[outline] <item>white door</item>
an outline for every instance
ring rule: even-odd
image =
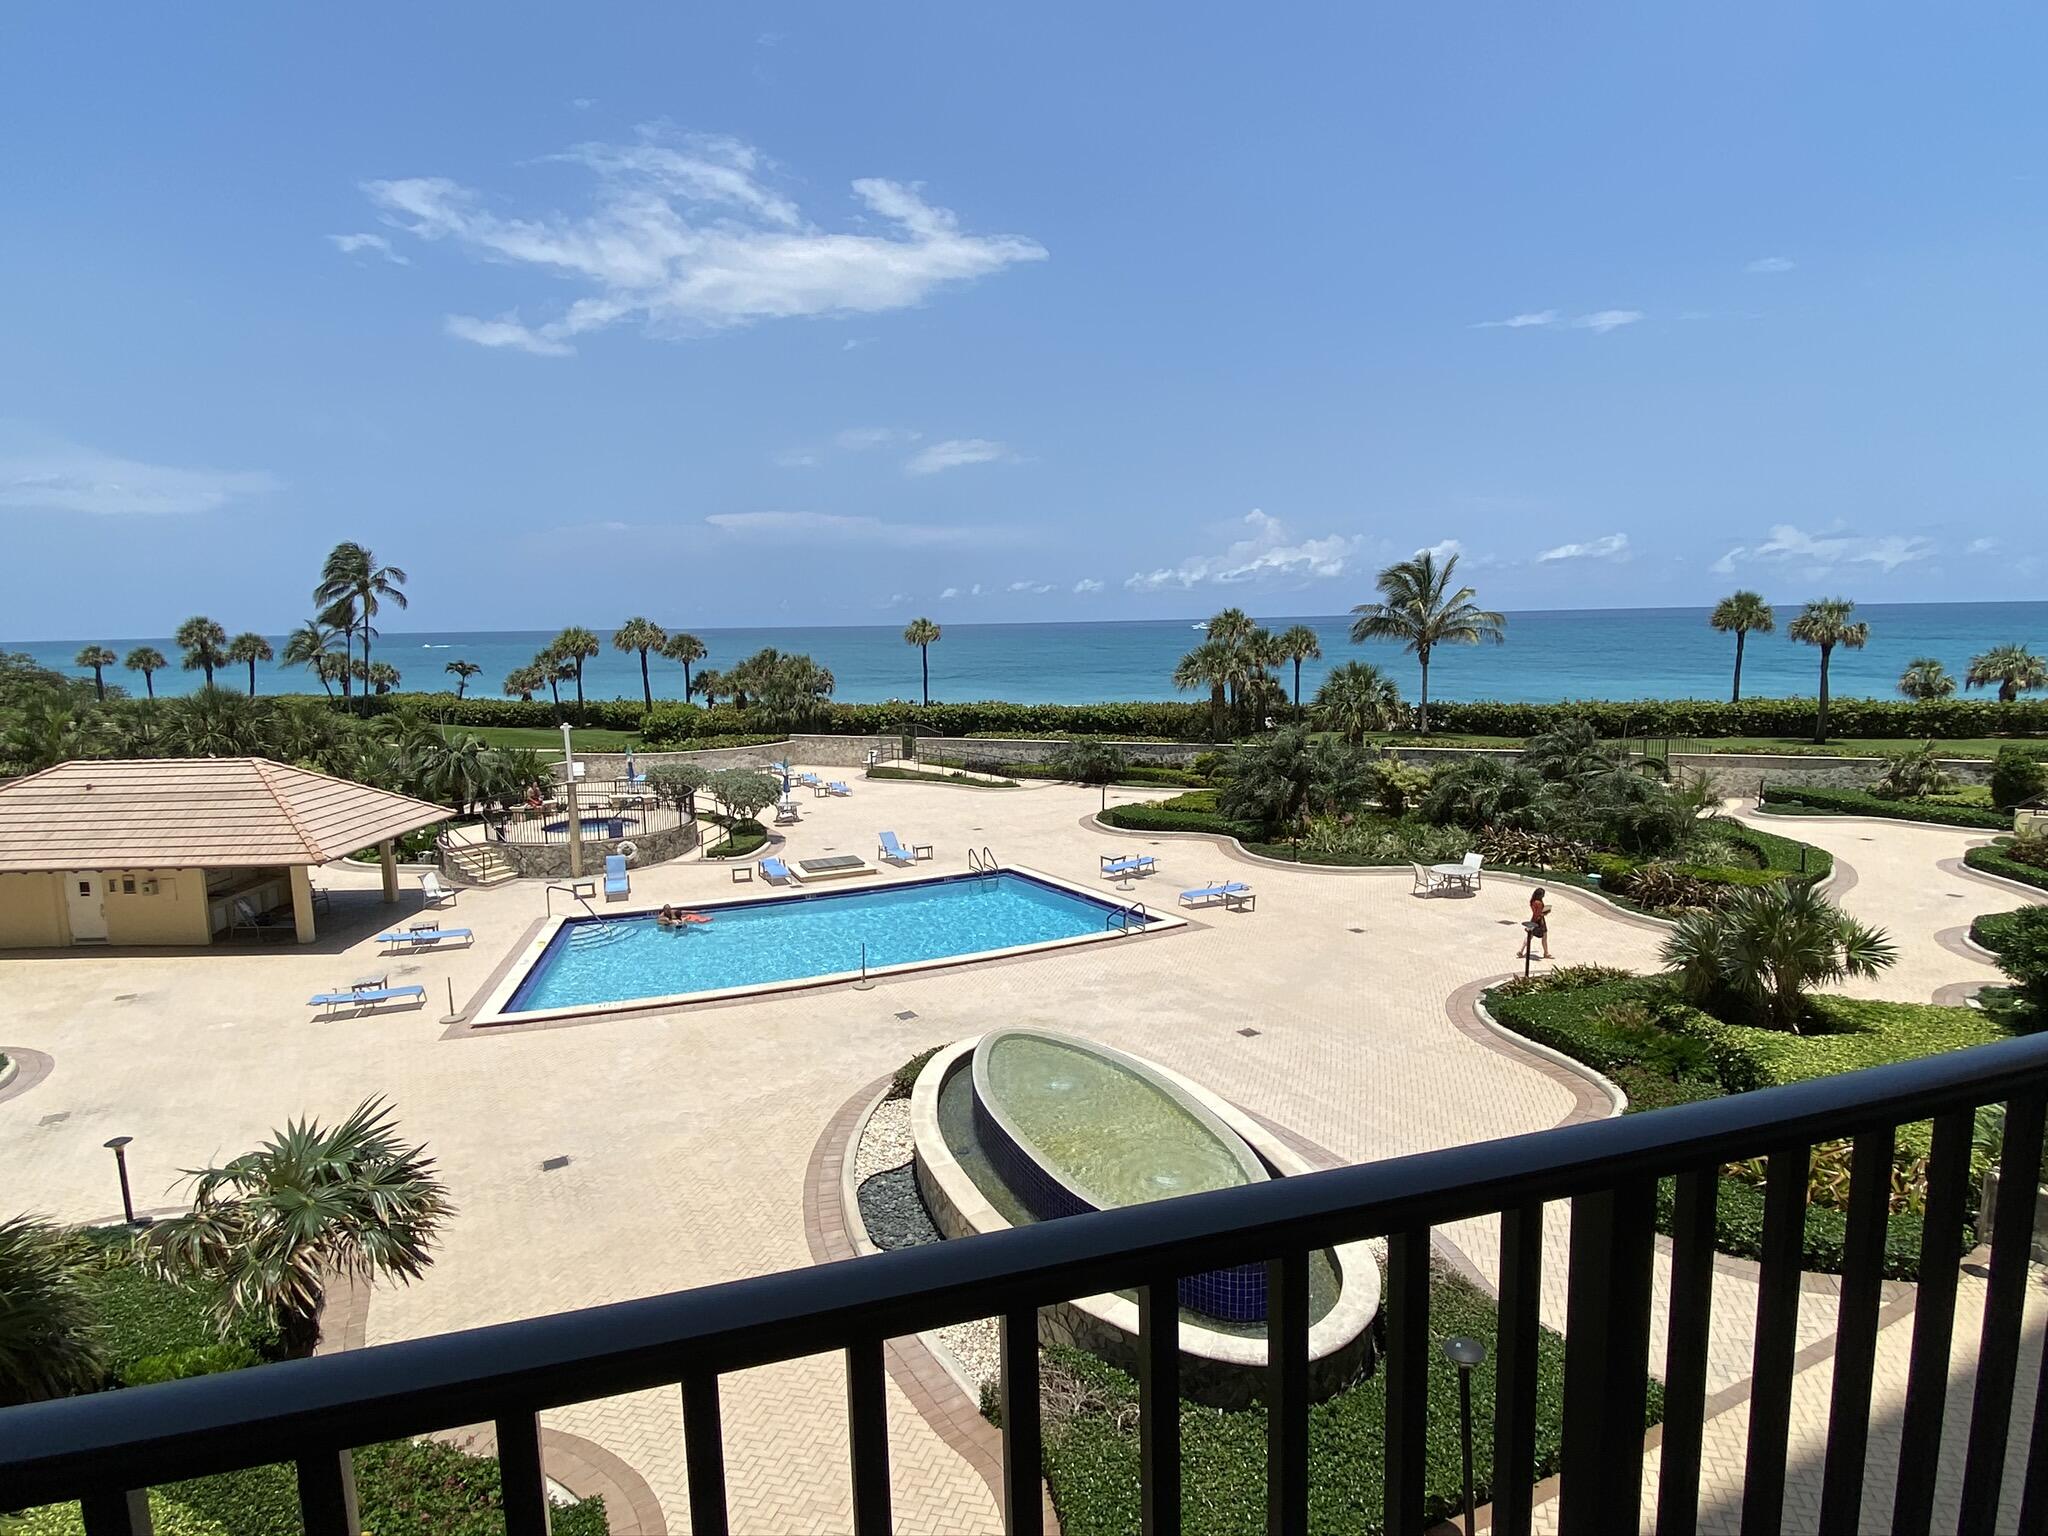
[[[104,904],[105,886],[104,876],[96,872],[73,872],[65,875],[70,933],[74,943],[100,943],[108,940],[108,927]]]

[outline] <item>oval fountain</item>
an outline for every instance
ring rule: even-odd
[[[919,1074],[911,1104],[916,1183],[937,1228],[949,1238],[1303,1173],[1311,1167],[1267,1129],[1192,1082],[1159,1066],[1111,1049],[1049,1032],[1006,1028],[941,1050]],[[1260,1393],[1266,1358],[1264,1265],[1252,1264],[1187,1276],[1180,1283],[1183,1393],[1218,1406],[1244,1406]],[[1311,1256],[1311,1387],[1317,1398],[1331,1394],[1363,1372],[1372,1359],[1368,1325],[1377,1310],[1380,1271],[1367,1245],[1356,1242]],[[1127,1368],[1135,1366],[1138,1317],[1134,1296],[1112,1292],[1050,1306],[1039,1314],[1042,1339],[1084,1348]]]

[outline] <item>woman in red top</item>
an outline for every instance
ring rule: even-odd
[[[1542,944],[1542,959],[1551,959],[1548,943],[1547,917],[1552,909],[1545,902],[1546,891],[1538,887],[1532,894],[1530,902],[1530,917],[1523,924],[1525,931],[1525,940],[1516,958],[1527,958],[1531,944],[1540,940]]]

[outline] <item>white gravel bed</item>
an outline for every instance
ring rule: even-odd
[[[876,1173],[903,1166],[912,1160],[913,1148],[909,1099],[896,1099],[882,1102],[871,1115],[859,1144],[855,1150],[853,1175],[856,1185]]]

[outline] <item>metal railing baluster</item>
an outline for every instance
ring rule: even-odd
[[[1386,1378],[1385,1459],[1382,1520],[1388,1533],[1418,1531],[1424,1505],[1424,1472],[1427,1429],[1427,1382],[1430,1350],[1428,1306],[1430,1247],[1428,1228],[1399,1231],[1389,1236],[1385,1294],[1386,1356],[1380,1367]]]
[[[550,1525],[550,1507],[543,1474],[540,1428],[536,1414],[526,1413],[501,1416],[494,1422],[506,1536],[548,1536]]]
[[[728,1520],[721,1409],[718,1379],[714,1373],[701,1371],[686,1375],[681,1382],[685,1460],[692,1536],[727,1536]]]
[[[350,1451],[343,1450],[302,1454],[296,1464],[299,1500],[305,1536],[358,1536],[357,1498]]]
[[[1897,1536],[1912,1536],[1930,1529],[1950,1363],[1950,1353],[1974,1115],[1966,1108],[1934,1119],[1917,1297],[1900,1441],[1901,1452],[1890,1530]]]
[[[1526,1536],[1532,1526],[1539,1318],[1544,1206],[1537,1202],[1501,1214],[1501,1265],[1496,1344],[1492,1530],[1503,1536]]]
[[[2006,1113],[1997,1206],[1992,1216],[1991,1271],[1976,1365],[1977,1376],[1966,1457],[1959,1529],[1988,1531],[1997,1525],[2026,1288],[2048,1101],[2038,1093],[2011,1100]]]
[[[845,1348],[853,1505],[853,1527],[858,1536],[887,1536],[892,1528],[891,1493],[883,1340],[868,1337]]]
[[[1179,1384],[1179,1303],[1177,1277],[1159,1274],[1139,1289],[1138,1376],[1140,1411],[1141,1530],[1144,1536],[1179,1536],[1181,1525],[1180,1401]]]
[[[1772,1149],[1768,1156],[1743,1496],[1742,1528],[1746,1531],[1778,1531],[1782,1521],[1793,1370],[1796,1347],[1807,1189],[1812,1149],[1802,1144]]]
[[[1713,1165],[1681,1174],[1675,1178],[1665,1377],[1665,1417],[1659,1471],[1657,1536],[1689,1536],[1697,1529],[1699,1471],[1701,1463],[1720,1169]]]
[[[1566,1536],[1600,1536],[1639,1528],[1654,1223],[1654,1181],[1632,1178],[1613,1189],[1574,1197],[1569,1257],[1565,1373],[1563,1393],[1559,1529]]]
[[[1267,1524],[1268,1536],[1306,1536],[1308,1516],[1308,1253],[1296,1250],[1268,1262],[1267,1268]]]
[[[148,1505],[147,1491],[143,1489],[128,1490],[119,1488],[87,1491],[80,1500],[85,1536],[152,1536],[153,1524]]]
[[[1862,1527],[1862,1501],[1882,1282],[1882,1265],[1890,1198],[1895,1135],[1891,1127],[1857,1136],[1852,1146],[1850,1199],[1844,1245],[1833,1376],[1819,1526],[1823,1536],[1855,1536]]]
[[[1003,1456],[1003,1516],[1006,1536],[1039,1536],[1043,1526],[1041,1407],[1037,1308],[1004,1314],[999,1321],[999,1358]]]

